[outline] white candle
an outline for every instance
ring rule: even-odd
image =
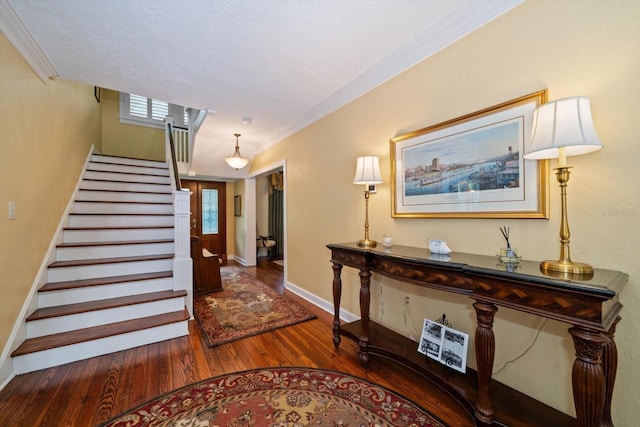
[[[567,163],[566,160],[566,156],[565,147],[559,147],[558,150],[558,167],[566,167]]]

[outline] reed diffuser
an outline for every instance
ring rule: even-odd
[[[510,229],[505,226],[499,228],[506,242],[506,248],[503,253],[501,250],[500,259],[501,261],[510,263],[517,262],[519,260],[516,252],[511,245],[509,237],[510,233]]]

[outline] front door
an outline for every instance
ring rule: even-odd
[[[190,218],[191,230],[191,234],[195,235],[201,238],[204,247],[211,252],[217,254],[223,261],[223,265],[227,264],[226,241],[226,184],[223,182],[213,182],[181,180],[182,188],[188,188],[192,193],[190,201],[190,208],[191,214]]]

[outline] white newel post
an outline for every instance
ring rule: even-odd
[[[174,205],[174,234],[175,248],[173,276],[174,290],[181,290],[183,289],[187,291],[186,304],[187,308],[193,320],[193,279],[192,260],[190,254],[190,197],[192,193],[189,191],[173,191]]]

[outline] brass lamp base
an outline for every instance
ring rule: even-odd
[[[377,242],[374,240],[367,239],[363,240],[359,240],[357,241],[357,245],[360,247],[365,247],[372,248],[377,246]]]
[[[592,277],[594,273],[593,267],[585,263],[574,262],[561,259],[557,261],[547,260],[540,262],[540,269],[543,273],[559,277],[568,278],[586,279]]]

